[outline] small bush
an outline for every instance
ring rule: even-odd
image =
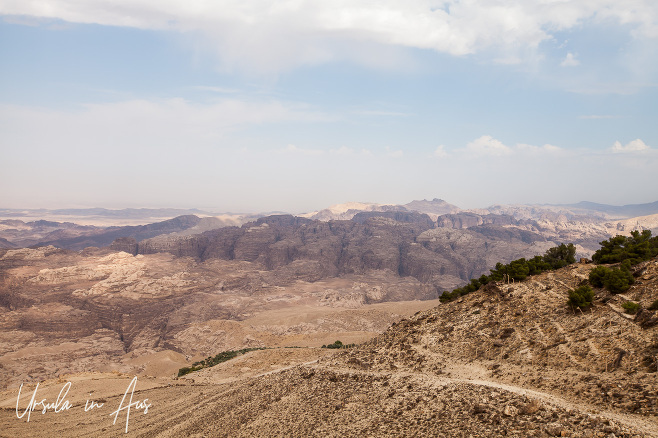
[[[626,313],[631,314],[635,314],[639,311],[640,307],[641,306],[637,303],[629,301],[627,301],[622,304],[622,308],[624,309]]]
[[[629,289],[632,284],[634,283],[634,279],[629,269],[625,269],[623,268],[614,268],[610,269],[604,280],[604,285],[610,292],[615,293],[620,293],[624,292]]]
[[[254,348],[246,348],[239,350],[233,350],[221,352],[214,357],[210,356],[204,360],[193,363],[191,367],[184,367],[179,369],[178,377],[181,377],[192,372],[200,370],[204,368],[211,367],[251,351],[267,349],[264,347],[256,347]]]
[[[657,299],[647,308],[650,310],[658,310],[658,299]]]
[[[342,349],[353,348],[357,345],[353,343],[351,344],[344,344],[340,341],[338,340],[333,343],[334,344],[322,345],[321,349],[322,348],[335,349]]]
[[[604,282],[606,275],[610,270],[609,268],[603,266],[599,266],[590,271],[589,277],[589,282],[595,287],[604,287]]]
[[[575,256],[576,250],[575,246],[571,243],[567,244],[569,245],[561,244],[556,247],[551,248],[547,250],[543,258],[545,262],[549,264],[551,268],[555,270],[561,268],[570,264],[575,263]]]
[[[591,307],[595,295],[592,289],[588,286],[581,286],[576,289],[569,291],[569,298],[567,304],[574,309],[577,307],[581,309]]]
[[[594,287],[604,287],[614,294],[626,292],[634,282],[634,278],[630,270],[630,262],[628,261],[623,262],[620,267],[609,268],[602,266],[597,267],[590,272],[589,281]]]

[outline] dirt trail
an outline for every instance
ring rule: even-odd
[[[581,401],[573,402],[553,393],[540,391],[490,380],[486,378],[491,372],[491,371],[479,365],[472,364],[460,365],[458,369],[450,367],[450,371],[459,377],[445,377],[437,376],[438,379],[444,381],[452,383],[461,382],[501,389],[515,393],[539,399],[543,402],[569,410],[577,410],[607,417],[616,421],[626,426],[635,428],[640,430],[644,433],[658,436],[658,423],[650,420],[642,416],[630,414],[620,413],[608,410],[603,410],[598,407],[584,403]]]
[[[451,384],[461,383],[499,389],[539,400],[546,404],[572,411],[579,411],[594,416],[601,416],[615,421],[622,425],[639,431],[650,436],[658,436],[658,423],[642,416],[622,413],[601,409],[595,406],[579,401],[570,401],[553,393],[534,390],[487,379],[491,371],[480,365],[474,364],[460,364],[446,368],[446,374],[437,375],[423,372],[396,372],[397,377],[409,377],[425,381],[430,381],[436,385],[445,386]],[[362,371],[353,369],[337,368],[332,368],[333,370],[353,374],[357,373],[364,374],[386,375],[391,373],[382,372]]]

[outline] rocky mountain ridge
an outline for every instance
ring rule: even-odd
[[[305,279],[326,278],[344,275],[365,273],[371,270],[386,270],[403,277],[410,276],[441,290],[448,289],[488,271],[498,261],[543,254],[554,243],[533,232],[496,227],[481,227],[473,229],[459,229],[437,228],[427,216],[416,213],[386,212],[382,213],[361,213],[349,221],[320,221],[286,215],[266,217],[239,227],[228,227],[182,238],[159,237],[138,242],[127,239],[117,240],[110,248],[136,254],[151,254],[159,252],[169,252],[177,256],[187,256],[202,260],[217,259],[256,262],[268,270],[294,270]]]

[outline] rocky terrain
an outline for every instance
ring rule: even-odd
[[[463,210],[440,199],[413,201],[403,205],[363,203],[349,203],[336,205],[323,210],[299,215],[298,217],[322,222],[355,221],[362,225],[366,220],[379,217],[402,223],[414,223],[429,227],[465,229],[485,227],[511,228],[534,233],[555,244],[570,242],[580,245],[581,255],[588,256],[598,248],[598,243],[619,233],[628,235],[630,231],[648,229],[658,233],[658,203],[636,205],[613,206],[584,202],[571,205],[496,205],[483,209]],[[100,247],[110,245],[114,240],[128,238],[139,242],[146,239],[157,238],[150,246],[159,252],[162,247],[174,246],[178,247],[200,242],[207,238],[203,233],[225,227],[237,227],[266,215],[216,214],[198,210],[154,209],[132,209],[116,210],[94,209],[44,210],[14,210],[0,209],[0,248],[6,248],[51,245],[61,248],[79,250],[91,246]],[[37,216],[39,220],[25,221]],[[71,222],[60,222],[67,217]],[[177,237],[182,242],[172,243]],[[178,213],[188,213],[174,217]],[[203,257],[203,253],[194,256]]]
[[[413,278],[403,278],[383,270],[310,282],[295,271],[296,264],[286,270],[268,271],[256,262],[212,259],[202,262],[165,253],[134,256],[124,252],[94,249],[76,252],[49,247],[0,250],[0,387],[13,387],[22,382],[36,381],[63,374],[87,371],[144,372],[152,361],[159,362],[165,352],[169,365],[157,375],[170,375],[186,363],[224,350],[258,346],[317,346],[333,342],[338,335],[346,342],[360,342],[382,331],[392,322],[403,316],[434,305],[437,291]]]
[[[658,297],[658,259],[635,268],[636,283],[622,296],[599,290],[592,310],[574,312],[566,304],[568,290],[584,282],[594,265],[581,263],[512,284],[496,283],[447,304],[438,305],[438,295],[486,272],[497,263],[541,254],[559,242],[576,242],[577,257],[587,257],[609,236],[658,227],[658,215],[613,219],[612,214],[652,211],[652,206],[627,206],[613,211],[599,206],[498,206],[466,212],[437,199],[399,206],[347,205],[325,212],[325,220],[287,215],[267,216],[242,224],[215,217],[183,216],[153,224],[118,227],[83,226],[59,222],[6,220],[0,224],[0,383],[0,436],[35,436],[47,431],[59,436],[114,436],[124,432],[105,415],[92,415],[81,409],[35,415],[29,424],[16,418],[16,394],[21,382],[55,400],[64,382],[74,382],[71,397],[80,409],[89,395],[116,406],[133,375],[139,376],[138,395],[154,401],[148,414],[131,415],[131,435],[147,436],[658,436],[658,314],[647,309]],[[178,369],[223,351],[266,346],[220,365],[176,378]],[[318,348],[337,340],[360,345],[347,351]],[[627,301],[637,302],[643,309],[634,316],[624,313],[621,304]],[[29,241],[43,246],[23,248]]]
[[[318,211],[302,214],[299,216],[311,219],[324,221],[333,220],[349,220],[359,213],[394,212],[416,212],[428,215],[432,220],[436,220],[439,215],[460,212],[460,208],[440,199],[436,198],[430,201],[426,200],[415,200],[409,203],[402,205],[351,202],[342,204],[338,204]]]
[[[410,212],[385,212],[381,213],[359,213],[352,220],[324,222],[286,215],[268,216],[239,227],[227,227],[200,234],[181,237],[161,236],[139,242],[128,239],[117,240],[111,245],[112,249],[137,254],[151,254],[161,252],[203,260],[217,259],[255,262],[276,275],[294,275],[307,281],[312,281],[346,275],[360,275],[373,270],[386,270],[400,277],[412,277],[440,293],[453,288],[488,271],[498,261],[508,262],[514,259],[542,254],[556,244],[531,231],[490,226],[461,229],[438,228],[427,215]],[[584,248],[581,255],[589,255]]]
[[[658,215],[642,217],[613,222],[598,222],[592,219],[575,218],[570,220],[563,215],[552,213],[546,219],[518,219],[511,215],[503,214],[462,212],[442,215],[435,221],[427,214],[410,211],[391,210],[387,211],[364,211],[354,214],[350,220],[321,221],[287,215],[268,216],[238,227],[226,227],[197,234],[191,232],[163,235],[140,241],[124,237],[112,243],[111,248],[135,254],[148,254],[163,252],[205,260],[213,258],[257,262],[269,270],[293,270],[307,280],[333,277],[348,274],[358,274],[374,269],[385,269],[402,276],[411,276],[442,291],[451,289],[485,273],[498,262],[506,263],[514,259],[542,254],[549,248],[565,242],[575,243],[578,257],[590,257],[602,241],[618,234],[628,235],[633,230],[654,229],[658,224]]]
[[[394,324],[383,333],[351,349],[314,356],[302,350],[258,350],[228,362],[174,380],[145,378],[138,383],[137,399],[149,398],[153,405],[146,414],[135,411],[130,418],[130,435],[138,436],[512,436],[633,437],[658,436],[658,368],[658,318],[653,311],[643,310],[634,316],[622,313],[620,302],[630,300],[646,308],[658,297],[658,259],[654,259],[635,268],[636,283],[623,295],[612,295],[599,289],[592,309],[576,313],[566,305],[568,290],[582,283],[593,266],[581,263],[512,284],[493,283],[458,300],[418,312]],[[8,436],[37,436],[45,429],[62,436],[118,436],[124,433],[125,418],[118,425],[105,415],[85,413],[82,407],[91,394],[116,407],[130,378],[105,374],[84,374],[67,377],[76,389],[69,397],[78,408],[57,414],[35,415],[29,424],[15,417],[16,392],[6,391],[0,398],[2,433]],[[46,382],[41,393],[54,399],[64,380]]]
[[[10,248],[51,245],[62,248],[79,250],[89,246],[106,246],[119,237],[130,237],[140,240],[166,234],[173,236],[201,233],[210,230],[228,226],[239,226],[248,221],[256,219],[261,215],[222,214],[216,215],[198,210],[162,209],[129,209],[117,210],[95,209],[35,210],[18,210],[0,209],[0,248]]]

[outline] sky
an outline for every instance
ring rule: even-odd
[[[513,203],[572,203],[584,200],[617,205],[658,201],[658,3],[654,0],[475,0],[453,1],[413,0],[276,0],[0,0],[0,208],[125,207],[207,208],[222,212],[311,211],[346,202],[406,203],[414,199],[440,198],[464,208]]]

